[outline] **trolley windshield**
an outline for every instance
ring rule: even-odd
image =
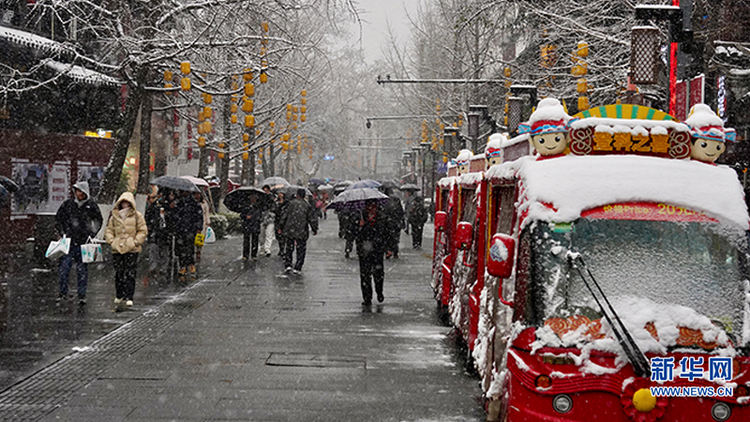
[[[611,302],[616,303],[624,298],[645,298],[652,304],[681,305],[707,317],[726,331],[736,346],[742,337],[745,305],[746,261],[747,239],[744,231],[713,222],[686,222],[596,219],[582,218],[571,224],[536,223],[522,235],[530,237],[530,282],[527,322],[538,326],[551,318],[568,318],[581,315],[593,320],[602,317],[599,308],[579,275],[572,267],[568,258],[568,251],[579,253]],[[621,315],[628,312],[633,309],[617,309]]]

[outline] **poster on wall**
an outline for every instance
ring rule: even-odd
[[[70,162],[57,162],[51,165],[35,163],[22,159],[12,159],[12,178],[20,188],[12,195],[11,209],[13,216],[43,213],[54,213],[69,196]]]
[[[77,164],[78,171],[76,180],[74,182],[84,181],[88,182],[91,198],[96,198],[100,189],[106,167],[102,166],[95,166],[87,162],[79,162]]]

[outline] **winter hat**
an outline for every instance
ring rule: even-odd
[[[81,191],[86,195],[86,199],[90,199],[90,190],[89,185],[87,181],[79,181],[73,185],[73,188]]]
[[[724,128],[724,122],[708,105],[700,103],[693,106],[690,111],[689,116],[684,122],[690,127],[691,135],[695,138],[705,139],[715,141],[724,142],[728,141],[735,142],[736,133],[734,129],[728,128]]]
[[[466,149],[462,149],[464,150],[461,150],[456,158],[456,163],[460,166],[464,165],[468,165],[470,161],[474,154],[470,150]]]
[[[519,134],[529,133],[533,136],[550,133],[565,132],[569,131],[568,123],[571,118],[566,112],[559,100],[552,98],[545,98],[539,102],[537,108],[530,117],[528,122],[519,125]]]
[[[298,197],[303,198],[306,196],[306,192],[304,188],[299,188],[296,193]]]
[[[485,154],[486,158],[500,157],[502,150],[502,144],[507,141],[507,137],[504,134],[496,133],[489,136],[488,142],[485,150]]]

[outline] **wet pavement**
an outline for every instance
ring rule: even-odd
[[[92,271],[87,304],[83,308],[72,302],[55,305],[56,274],[38,271],[17,277],[25,265],[17,264],[4,276],[6,298],[0,362],[4,391],[0,392],[0,420],[84,421],[119,420],[158,421],[216,421],[223,420],[270,421],[481,421],[484,415],[477,399],[481,393],[477,379],[465,373],[462,353],[453,342],[450,329],[440,324],[429,284],[430,251],[407,248],[411,240],[403,233],[399,260],[386,260],[385,303],[366,307],[361,306],[357,259],[345,259],[335,219],[321,220],[321,233],[310,239],[303,275],[282,275],[283,262],[275,255],[246,263],[240,262],[241,238],[230,238],[205,247],[198,279],[186,285],[140,277],[133,310],[113,313],[111,272],[106,264]],[[426,227],[424,245],[431,245],[431,229]]]

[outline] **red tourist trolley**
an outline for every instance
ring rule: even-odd
[[[459,174],[456,164],[436,188],[436,203],[433,284],[436,300],[468,345],[487,401],[488,420],[511,421],[750,421],[750,282],[748,278],[748,217],[742,188],[733,169],[690,159],[691,128],[656,110],[640,106],[612,105],[590,110],[567,122],[571,141],[561,155],[536,156],[528,133],[502,143],[503,163]]]

